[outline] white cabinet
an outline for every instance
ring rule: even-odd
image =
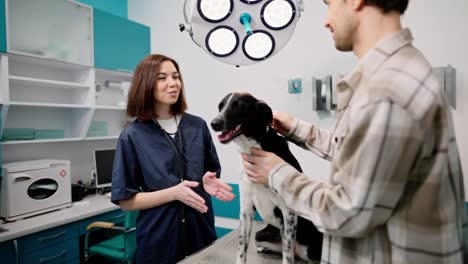
[[[90,66],[94,65],[93,52],[93,27],[92,8],[88,6],[72,1],[42,0],[38,1],[24,0],[6,0],[7,36],[7,52],[52,59]]]
[[[70,141],[110,139],[116,139],[128,120],[125,109],[126,97],[119,85],[131,83],[132,74],[100,70],[87,66],[16,54],[0,54],[0,101],[3,105],[2,110],[2,123],[0,134],[3,138],[0,144],[17,144]],[[96,85],[101,86],[101,90],[96,92]],[[106,88],[105,83],[113,84]]]

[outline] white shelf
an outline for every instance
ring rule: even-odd
[[[133,75],[133,73],[126,71],[114,71],[102,69],[95,69],[96,71],[96,75],[101,76],[103,76],[107,78],[126,80],[131,80]]]
[[[94,108],[102,110],[118,110],[122,111],[126,110],[126,107],[124,106],[97,106]]]
[[[15,63],[23,64],[24,63],[33,65],[37,67],[39,66],[49,68],[63,69],[76,70],[83,70],[91,67],[88,65],[79,64],[71,62],[57,60],[49,57],[34,54],[23,52],[13,50],[9,50],[8,55],[10,62]]]
[[[100,137],[87,137],[83,139],[87,141],[100,140],[114,140],[119,138],[119,136],[102,136]]]
[[[51,139],[31,140],[20,140],[6,141],[0,142],[1,145],[7,145],[26,144],[47,143],[51,143],[66,142],[80,141],[84,139],[80,138],[61,138],[59,139]]]
[[[11,75],[13,76],[9,76],[9,78],[12,84],[16,84],[21,85],[21,84],[42,86],[46,86],[50,88],[61,88],[70,89],[79,88],[83,88],[87,89],[90,88],[88,85],[80,83],[67,82],[63,81],[59,81],[43,79],[34,78],[28,77],[15,76]]]
[[[28,128],[36,130],[56,130],[63,131],[64,138],[0,141],[0,146],[10,146],[10,148],[20,148],[21,145],[47,143],[54,144],[64,142],[87,142],[92,145],[98,144],[99,140],[112,142],[117,140],[122,130],[129,121],[126,114],[126,106],[121,105],[125,100],[122,90],[105,88],[104,92],[96,98],[94,83],[98,82],[102,83],[106,81],[129,82],[132,78],[132,74],[122,72],[96,69],[92,67],[59,61],[15,54],[2,54],[0,58],[0,83],[5,84],[0,86],[0,104],[1,116],[0,137],[3,129],[20,128]],[[104,136],[87,137],[93,134],[89,131],[94,122],[105,122],[105,133],[99,134]]]
[[[51,108],[69,108],[84,109],[89,108],[91,107],[86,105],[68,104],[57,104],[45,103],[27,102],[15,101],[11,101],[7,104],[14,106],[24,106]]]

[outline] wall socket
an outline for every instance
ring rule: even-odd
[[[302,91],[302,80],[299,78],[295,78],[297,79],[289,79],[288,82],[288,92],[294,94],[301,93]]]

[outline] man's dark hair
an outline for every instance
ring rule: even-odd
[[[403,15],[407,8],[409,0],[365,0],[366,5],[370,5],[375,6],[381,9],[384,13],[388,13],[394,11],[398,12]]]

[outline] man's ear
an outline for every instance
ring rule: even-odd
[[[364,9],[365,3],[366,5],[365,0],[347,0],[353,9],[353,10],[358,11],[362,10],[363,7]]]
[[[273,120],[272,111],[270,107],[263,101],[259,100],[257,103],[257,110],[260,114],[262,116],[262,120],[267,120],[267,124],[265,125],[271,125]]]

